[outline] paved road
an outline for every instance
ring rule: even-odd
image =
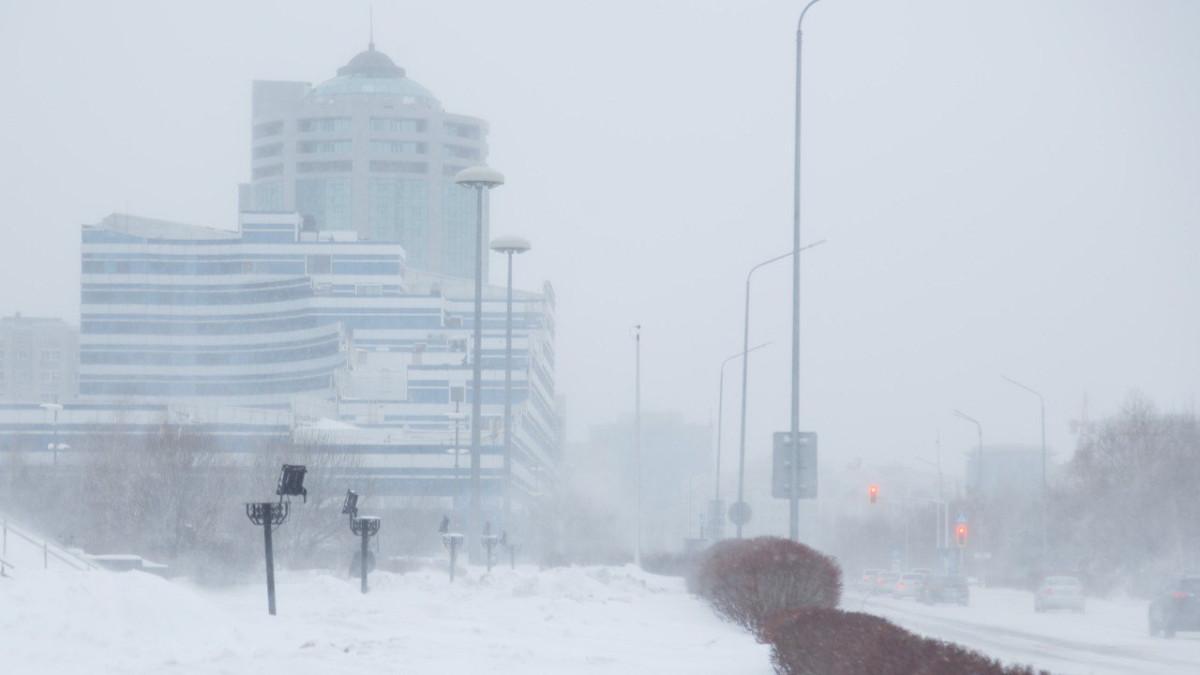
[[[1149,637],[1146,623],[1146,602],[1090,599],[1085,613],[1034,613],[1031,593],[1001,589],[973,588],[971,606],[928,606],[907,600],[848,593],[843,605],[845,609],[873,613],[887,618],[916,633],[961,644],[1009,662],[1023,663],[1070,675],[1200,674],[1200,633],[1183,633],[1173,640]]]

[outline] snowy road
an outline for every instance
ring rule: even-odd
[[[477,569],[451,587],[440,573],[372,574],[372,593],[361,596],[355,579],[314,573],[281,573],[278,581],[278,617],[268,617],[262,582],[215,593],[136,572],[120,574],[24,571],[17,579],[0,580],[0,673],[7,675],[97,673],[286,673],[290,675],[389,673],[556,673],[693,673],[770,675],[769,649],[736,626],[718,620],[707,605],[685,593],[681,580],[650,575],[628,568],[498,569],[491,578],[481,578]]]
[[[1085,613],[1034,613],[1031,593],[1010,590],[973,588],[970,607],[946,605],[926,606],[913,601],[848,593],[843,604],[844,609],[870,612],[887,618],[916,633],[961,644],[1009,662],[1025,663],[1068,675],[1164,675],[1200,673],[1200,633],[1182,633],[1174,640],[1148,637],[1145,602],[1089,599]]]

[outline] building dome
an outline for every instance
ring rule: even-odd
[[[398,66],[384,53],[375,49],[372,42],[368,49],[355,55],[346,65],[338,69],[336,77],[313,87],[312,95],[319,97],[334,97],[346,95],[381,95],[400,97],[403,103],[414,103],[432,107],[440,107],[439,102],[429,90],[407,77],[404,69]]]
[[[372,42],[367,50],[355,55],[346,66],[339,68],[337,72],[338,76],[353,75],[371,77],[396,77],[401,78],[405,76],[405,71],[394,63],[391,58],[382,52],[375,50]]]

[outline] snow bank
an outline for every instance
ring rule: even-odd
[[[444,574],[426,570],[404,575],[381,572],[371,574],[371,594],[360,595],[357,580],[329,574],[281,572],[278,576],[278,617],[268,617],[263,583],[214,592],[136,572],[42,573],[0,583],[0,673],[270,673],[307,674],[393,672],[418,673],[725,673],[770,674],[769,650],[739,629],[716,618],[706,604],[686,594],[679,579],[652,576],[631,567],[588,567],[547,570],[499,567],[490,576],[472,567],[451,585]]]

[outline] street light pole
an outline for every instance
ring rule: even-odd
[[[1003,379],[1016,386],[1038,397],[1040,409],[1042,482],[1041,497],[1041,529],[1043,565],[1045,564],[1048,548],[1047,520],[1048,492],[1047,465],[1046,425],[1044,397],[1041,393],[1024,384],[1006,376],[1002,375]]]
[[[743,359],[742,368],[741,397],[739,444],[738,501],[741,504],[744,500],[744,474],[747,400],[748,359]],[[748,341],[749,335],[750,301],[751,282],[754,272],[763,267],[772,263],[794,256],[794,252],[787,252],[761,262],[751,267],[746,276],[745,289],[743,337],[743,353],[749,354]],[[798,249],[803,251],[823,244],[827,240],[823,239]],[[740,518],[736,526],[736,538],[742,538],[743,523]]]
[[[640,338],[641,324],[634,325],[635,335],[635,397],[634,446],[636,483],[635,548],[634,554],[636,566],[641,567],[642,523],[642,502],[641,439],[640,352]]]
[[[500,237],[491,242],[491,250],[507,255],[506,315],[505,387],[504,430],[504,493],[503,498],[504,528],[511,527],[511,479],[512,435],[512,318],[513,296],[513,256],[530,250],[529,242],[519,237]]]
[[[722,526],[724,515],[720,510],[721,504],[721,476],[720,472],[721,464],[723,428],[722,429],[724,378],[725,366],[731,361],[744,355],[757,350],[771,343],[767,342],[728,357],[721,362],[719,382],[715,474],[714,513],[715,519],[711,526],[714,530],[713,535],[715,540],[723,530]]]
[[[471,494],[467,532],[473,532],[482,520],[480,487],[481,465],[482,333],[482,307],[484,244],[484,216],[485,192],[504,184],[504,177],[500,172],[485,166],[476,166],[462,170],[455,176],[455,182],[462,186],[475,189],[477,194],[476,260],[475,264],[473,330],[474,337],[473,354],[473,374],[471,436]],[[478,558],[478,539],[473,537],[468,549],[471,558]]]
[[[983,467],[983,436],[981,423],[976,419],[956,409],[952,411],[955,416],[976,426],[978,440],[977,453],[976,488],[977,497],[981,498],[983,487],[982,483]]]
[[[802,71],[802,25],[808,10],[820,0],[810,0],[801,11],[797,24],[796,35],[795,108],[794,156],[793,243],[792,344],[790,422],[790,437],[794,442],[799,433],[800,363],[800,285],[801,269],[800,265],[801,235],[801,155]],[[798,484],[798,462],[792,461],[789,506],[789,538],[798,541],[799,534],[798,519],[799,515],[798,492],[794,487]]]

